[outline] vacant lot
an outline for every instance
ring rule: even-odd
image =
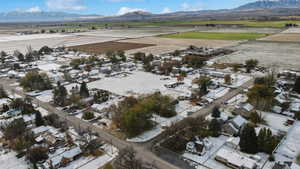
[[[259,39],[259,40],[266,41],[281,42],[293,42],[300,43],[300,33],[280,33],[282,34],[277,34],[270,36]]]
[[[216,40],[246,40],[259,38],[263,37],[268,36],[268,34],[256,33],[232,33],[214,32],[188,32],[184,33],[179,33],[175,34],[163,35],[161,37],[171,38],[175,38],[192,39],[199,39]]]
[[[121,42],[137,43],[150,44],[154,44],[157,46],[152,46],[144,48],[136,49],[127,51],[128,54],[132,54],[137,52],[141,52],[150,53],[157,55],[175,51],[175,50],[179,50],[184,49],[190,46],[191,45],[202,47],[211,47],[215,48],[226,47],[234,45],[235,45],[240,42],[238,41],[218,40],[209,40],[189,39],[178,39],[170,38],[150,37],[146,37],[144,38],[130,39],[118,41]]]
[[[144,47],[155,46],[152,44],[132,43],[118,42],[110,41],[112,42],[108,42],[89,44],[76,46],[72,46],[68,48],[73,49],[80,51],[96,54],[103,54],[107,52],[114,51],[125,51],[133,49],[144,48]]]
[[[215,59],[218,63],[243,63],[249,59],[255,59],[259,60],[260,64],[266,66],[273,66],[277,68],[282,68],[295,69],[300,70],[300,55],[299,57],[300,49],[300,44],[296,43],[285,43],[257,42],[249,42],[233,47],[232,49],[237,51],[235,53]]]

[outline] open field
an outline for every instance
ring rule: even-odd
[[[91,26],[99,27],[103,27],[107,25],[114,27],[122,27],[126,26],[137,27],[161,26],[187,26],[204,25],[208,24],[227,25],[239,25],[249,27],[267,27],[280,28],[284,28],[286,23],[292,23],[299,24],[300,26],[300,20],[298,21],[293,20],[275,21],[266,21],[244,20],[217,20],[213,21],[197,20],[180,20],[176,21],[156,21],[150,22],[152,21],[138,22],[101,22],[79,23],[70,23],[66,24],[67,27],[71,27],[78,28],[79,26],[84,27],[93,27]]]
[[[102,37],[127,38],[137,38],[144,37],[155,36],[163,34],[167,34],[180,32],[184,32],[196,30],[193,28],[171,27],[161,27],[163,28],[157,27],[149,27],[147,28],[138,28],[118,29],[105,29],[94,31],[80,33],[76,33],[76,35],[99,36]],[[209,28],[204,27],[204,30],[209,30]]]
[[[82,45],[90,43],[98,43],[116,40],[119,40],[120,38],[103,37],[91,36],[75,36],[71,35],[73,36],[58,37],[54,38],[45,38],[41,39],[41,38],[36,39],[11,41],[0,42],[0,51],[13,52],[14,50],[18,50],[22,52],[26,52],[28,46],[30,46],[34,49],[37,50],[46,45],[50,47],[67,46],[73,46]],[[26,38],[27,34],[26,36],[22,37]]]
[[[258,40],[264,41],[279,42],[291,42],[300,43],[300,33],[280,33],[282,34],[277,34],[266,37],[260,39]]]
[[[238,25],[250,27],[265,27],[282,28],[286,26],[284,25],[288,23],[292,23],[299,24],[300,26],[300,21],[289,20],[283,21],[254,21],[248,20],[242,21],[236,20],[238,21],[199,21],[196,20],[192,21],[165,21],[152,23],[155,25],[179,25],[177,26],[184,25],[204,25],[209,24],[228,25]]]
[[[206,40],[186,39],[176,39],[170,38],[150,37],[146,37],[144,38],[129,39],[118,41],[121,42],[137,43],[148,44],[154,44],[157,46],[154,46],[138,49],[127,51],[128,54],[132,54],[138,52],[142,52],[155,54],[156,55],[176,51],[174,50],[179,50],[184,49],[190,46],[190,45],[208,47],[219,48],[226,47],[238,44],[239,42],[240,41],[210,40]]]
[[[105,42],[131,38],[138,38],[148,36],[156,36],[162,34],[168,33],[172,33],[184,31],[190,31],[192,28],[178,28],[168,29],[147,28],[143,28],[139,29],[130,29],[108,30],[100,30],[88,32],[79,33],[71,34],[48,34],[26,35],[18,36],[16,35],[0,34],[0,51],[12,52],[15,50],[19,50],[24,53],[29,45],[34,49],[40,49],[41,47],[46,45],[50,47],[56,47],[64,45],[66,47],[82,45],[88,44]]]
[[[266,28],[262,27],[257,28],[253,27],[212,27],[198,26],[197,29],[198,32],[212,32],[229,33],[255,33],[272,34],[279,33],[283,31],[285,29],[279,28]]]
[[[300,28],[298,27],[296,28],[291,28],[287,29],[281,33],[300,33]]]
[[[125,51],[133,49],[137,49],[151,46],[155,46],[152,44],[148,44],[134,43],[116,42],[110,41],[112,42],[107,42],[90,44],[75,46],[73,46],[69,47],[69,48],[89,53],[98,54],[103,54],[112,51]]]
[[[282,68],[295,69],[300,70],[300,55],[299,57],[300,49],[300,44],[294,43],[283,43],[259,42],[253,41],[255,42],[249,42],[233,47],[232,49],[238,51],[229,55],[214,59],[216,61],[219,63],[243,63],[249,59],[257,59],[261,65],[268,66],[274,66],[278,68]]]
[[[215,40],[246,40],[259,38],[263,37],[268,36],[268,34],[256,33],[232,33],[214,32],[188,32],[184,33],[180,33],[174,34],[162,35],[161,37],[171,38],[175,38],[192,39],[198,39]]]

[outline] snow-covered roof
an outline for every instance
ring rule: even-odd
[[[281,113],[282,109],[280,106],[274,106],[272,109],[273,111],[277,113]]]
[[[3,99],[0,99],[0,106],[4,105],[5,104],[9,104],[10,103],[10,99],[5,98],[1,98]]]
[[[216,158],[220,158],[231,164],[238,166],[241,168],[247,168],[252,169],[256,167],[257,165],[255,161],[239,153],[234,151],[230,151],[226,149],[222,148],[217,153]]]
[[[25,115],[24,114],[23,119],[25,123],[28,122],[35,120],[35,114],[31,114],[33,115]]]
[[[243,108],[247,111],[252,111],[254,108],[255,107],[248,103],[244,105],[243,104]]]
[[[233,123],[239,127],[241,127],[245,124],[248,123],[246,122],[248,121],[241,116],[239,115],[235,117],[232,121]]]
[[[49,128],[45,126],[42,126],[32,129],[32,131],[35,135],[36,134],[42,133],[49,130]]]
[[[292,163],[290,167],[290,169],[300,169],[300,166],[298,164],[294,163]]]
[[[81,147],[78,147],[74,148],[63,153],[62,156],[66,158],[72,158],[82,153],[82,152],[80,148]]]

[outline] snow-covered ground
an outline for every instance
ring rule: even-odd
[[[167,89],[163,86],[169,82],[171,81],[167,80],[162,80],[160,79],[164,76],[160,76],[149,73],[137,71],[135,72],[131,72],[132,74],[125,77],[111,77],[96,81],[89,83],[88,86],[90,88],[95,88],[100,89],[107,90],[118,95],[129,96],[133,94],[147,94]]]
[[[3,169],[27,169],[31,167],[26,163],[26,162],[24,158],[19,158],[21,159],[16,158],[16,153],[14,152],[10,152],[6,154],[0,154],[0,168]]]
[[[59,69],[61,65],[60,65],[53,63],[45,63],[43,64],[38,64],[38,68],[43,71],[48,72],[52,70],[58,70]]]
[[[276,151],[275,156],[276,161],[296,161],[296,157],[299,155],[300,151],[300,123],[298,120],[290,129],[285,139]]]
[[[39,96],[36,97],[37,99],[43,102],[49,102],[53,99],[53,95],[52,90],[47,90],[42,92],[41,93],[40,91]]]
[[[262,112],[262,114],[266,121],[267,125],[276,130],[287,132],[288,132],[288,131],[290,127],[291,126],[286,126],[285,123],[288,119],[292,119],[291,118],[278,114],[267,112]]]
[[[55,38],[63,38],[68,36],[70,35],[56,34],[41,34],[43,35],[38,34],[34,34],[32,35],[18,35],[2,36],[0,40],[0,42],[8,42],[13,41],[30,40],[40,39]]]

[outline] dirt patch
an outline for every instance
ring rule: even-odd
[[[153,44],[134,43],[121,42],[117,42],[111,41],[112,42],[108,42],[89,44],[76,46],[72,46],[68,48],[73,49],[80,51],[97,54],[103,54],[110,51],[125,51],[135,49],[143,48],[152,46],[156,46]]]
[[[280,33],[282,34],[277,34],[270,36],[259,39],[259,40],[264,41],[280,42],[291,42],[300,43],[300,33]]]
[[[151,54],[157,55],[175,51],[176,50],[181,50],[185,49],[191,45],[199,47],[200,47],[222,48],[235,45],[239,43],[239,41],[218,40],[208,40],[188,39],[176,39],[170,38],[150,37],[144,37],[146,38],[142,38],[123,40],[117,42],[136,43],[151,44],[155,44],[155,46],[146,47],[146,48],[130,50],[126,53],[131,54],[138,52],[153,53]]]

